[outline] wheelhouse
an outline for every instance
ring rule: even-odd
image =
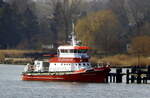
[[[58,57],[67,57],[80,58],[88,58],[89,56],[88,57],[87,53],[90,48],[85,46],[60,46],[58,49]]]

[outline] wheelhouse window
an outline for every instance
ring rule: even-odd
[[[71,49],[70,48],[69,53],[87,53],[88,50],[86,49],[76,50],[78,49]]]
[[[74,49],[61,49],[60,52],[63,53],[87,53],[88,50],[86,49],[80,49],[82,50]]]
[[[78,53],[87,53],[88,50],[86,49],[81,49],[83,50],[78,50]]]
[[[78,53],[78,50],[74,50],[74,53]]]
[[[64,53],[68,53],[68,49],[67,51],[65,48]]]
[[[60,52],[63,53],[65,52],[64,49],[61,49]]]
[[[74,50],[72,49],[71,48],[70,53],[74,53]]]
[[[69,50],[65,49],[61,49],[60,52],[63,53],[69,53]]]

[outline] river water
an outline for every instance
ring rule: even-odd
[[[46,82],[28,81],[24,81],[20,80],[20,75],[24,68],[24,66],[22,65],[5,65],[1,64],[0,67],[0,98],[150,98],[150,84],[134,84],[118,83],[120,84],[112,83],[107,83],[109,84],[101,83],[87,83],[67,82]]]

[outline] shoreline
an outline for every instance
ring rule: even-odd
[[[150,66],[150,56],[140,56],[132,55],[125,53],[127,54],[116,54],[112,56],[111,55],[109,56],[105,56],[104,58],[104,55],[93,54],[90,59],[90,61],[94,66],[101,65],[110,65],[111,68],[130,68],[136,66],[144,67],[149,66]],[[45,54],[50,54],[52,55],[56,52],[53,50],[0,50],[0,63],[3,64],[8,64],[23,65],[27,65],[25,64],[29,63],[33,64],[34,60],[37,59],[43,59],[43,56]],[[44,57],[45,58],[47,59],[51,57]]]

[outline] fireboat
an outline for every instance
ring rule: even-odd
[[[33,65],[29,64],[28,63],[24,69],[24,72],[22,72],[21,79],[27,81],[58,81],[83,82],[89,82],[104,83],[110,71],[110,67],[109,66],[93,67],[91,63],[89,61],[90,58],[87,53],[90,48],[91,50],[91,48],[87,46],[83,46],[79,45],[78,41],[76,41],[76,38],[74,28],[74,24],[73,26],[73,30],[71,34],[71,38],[70,45],[63,45],[58,47],[57,52],[57,56],[51,58],[47,61],[41,60],[35,60]]]

